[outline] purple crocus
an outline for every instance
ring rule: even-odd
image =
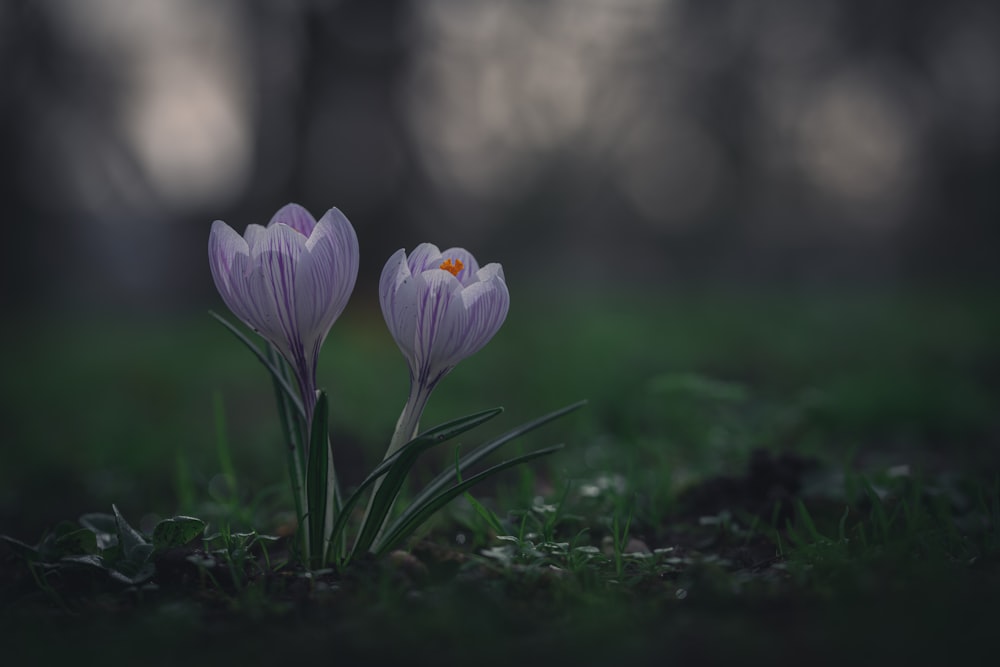
[[[347,218],[336,208],[332,208],[318,221],[303,207],[291,202],[275,213],[266,227],[251,223],[242,237],[224,222],[216,220],[212,225],[209,242],[209,261],[215,284],[227,306],[239,319],[274,345],[296,372],[307,420],[311,420],[315,403],[316,375],[319,351],[332,325],[342,312],[353,290],[358,273],[359,251],[356,233]]]
[[[408,362],[410,374],[410,395],[397,426],[387,456],[393,453],[415,435],[420,417],[431,392],[438,382],[462,360],[480,350],[496,333],[504,321],[509,307],[509,295],[501,265],[493,262],[481,268],[473,255],[463,248],[451,248],[442,252],[433,244],[425,243],[416,247],[408,257],[403,248],[392,255],[384,267],[380,281],[380,303],[385,320],[392,335]]]

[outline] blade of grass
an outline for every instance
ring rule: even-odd
[[[883,543],[887,544],[889,540],[889,519],[886,513],[884,505],[879,495],[866,478],[862,476],[860,482],[872,505],[871,514],[873,525],[873,531],[877,533],[881,533]]]
[[[805,529],[807,535],[814,543],[827,542],[829,541],[818,531],[812,518],[801,499],[796,499],[794,503],[796,514],[800,523]]]
[[[219,391],[214,391],[213,396],[213,412],[216,440],[216,448],[221,471],[226,481],[228,495],[227,502],[234,503],[237,497],[235,468],[232,460],[227,433],[224,406],[222,396]]]

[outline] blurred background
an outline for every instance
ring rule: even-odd
[[[1000,8],[987,0],[697,2],[693,0],[420,1],[16,0],[0,4],[0,195],[8,230],[1,263],[6,365],[3,382],[2,520],[25,522],[24,498],[55,483],[81,501],[145,503],[151,488],[163,491],[158,511],[168,512],[189,470],[196,485],[212,477],[212,392],[226,397],[233,440],[273,448],[269,385],[250,357],[205,317],[206,308],[222,309],[205,261],[209,225],[220,218],[238,229],[265,221],[285,202],[298,201],[316,214],[337,205],[357,227],[362,255],[360,283],[323,359],[330,384],[344,387],[341,427],[362,446],[385,441],[405,392],[405,370],[381,324],[374,285],[384,261],[392,251],[427,240],[503,263],[515,298],[507,333],[458,372],[431,417],[513,399],[483,381],[514,391],[513,407],[520,420],[585,395],[597,398],[588,431],[646,425],[659,438],[658,408],[637,416],[634,388],[674,371],[712,373],[781,400],[843,381],[843,409],[865,415],[848,440],[876,431],[899,442],[964,440],[981,449],[997,445],[992,408],[1000,367],[995,350],[1000,198]],[[278,452],[238,462],[245,470],[268,471]],[[37,515],[49,520],[62,507],[38,507]],[[243,419],[259,406],[265,426]],[[844,381],[848,361],[864,372]]]

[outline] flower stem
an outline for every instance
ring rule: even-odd
[[[390,457],[416,436],[419,428],[419,422],[428,400],[431,392],[431,388],[424,387],[418,383],[412,382],[409,397],[399,418],[384,459]]]

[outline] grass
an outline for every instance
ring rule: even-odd
[[[45,659],[71,659],[124,631],[149,663],[186,653],[212,660],[217,641],[227,642],[226,659],[294,658],[321,653],[355,662],[403,659],[430,645],[438,662],[570,661],[650,664],[698,659],[833,662],[929,661],[988,651],[1000,585],[1000,475],[997,420],[1000,314],[988,294],[933,294],[826,295],[716,294],[624,298],[614,295],[532,303],[514,310],[495,342],[460,366],[438,389],[424,418],[427,425],[502,403],[506,422],[463,442],[468,446],[581,397],[591,401],[585,410],[528,436],[523,450],[566,441],[567,448],[458,499],[427,526],[407,554],[306,580],[282,564],[284,543],[259,536],[287,534],[290,503],[268,376],[211,320],[140,322],[41,321],[4,334],[6,348],[19,351],[0,388],[9,417],[0,485],[0,531],[30,543],[61,520],[117,507],[148,534],[159,519],[181,513],[205,518],[213,537],[194,560],[158,561],[160,589],[111,585],[95,576],[54,581],[66,614],[6,554],[3,624],[17,649]],[[320,377],[330,393],[334,453],[346,484],[357,484],[380,457],[405,396],[405,366],[375,313],[348,311],[327,342]],[[425,478],[454,458],[444,449],[416,473]],[[54,618],[64,641],[46,644],[41,618]]]

